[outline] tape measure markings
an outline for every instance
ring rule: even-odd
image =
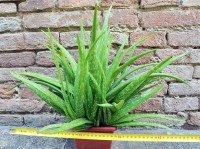
[[[125,141],[133,141],[138,142],[142,141],[147,142],[200,142],[200,135],[188,134],[121,134],[103,133],[83,132],[64,132],[53,134],[41,134],[37,132],[39,131],[35,129],[19,128],[15,128],[9,133],[11,134],[15,134],[31,136],[41,136],[45,137],[64,138],[80,139],[99,140],[106,140]]]

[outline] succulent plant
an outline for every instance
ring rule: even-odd
[[[112,47],[112,35],[108,23],[111,7],[109,10],[101,27],[98,17],[98,6],[96,5],[94,13],[93,24],[91,32],[91,39],[88,40],[82,22],[80,27],[81,33],[77,37],[78,50],[79,54],[77,63],[71,54],[57,41],[53,37],[50,31],[44,32],[49,39],[50,43],[43,45],[52,52],[53,57],[57,72],[57,78],[52,77],[36,73],[27,72],[19,73],[12,73],[12,75],[20,81],[20,84],[24,84],[28,87],[49,105],[53,107],[56,111],[70,119],[68,123],[55,124],[47,126],[41,129],[41,132],[56,133],[72,129],[77,131],[97,126],[150,126],[166,128],[168,127],[161,124],[140,121],[144,118],[157,118],[169,120],[175,120],[173,119],[161,114],[149,114],[145,113],[131,114],[129,112],[136,108],[163,89],[163,80],[167,77],[186,83],[184,80],[174,75],[162,73],[162,70],[175,61],[187,54],[186,52],[176,57],[170,57],[158,63],[151,63],[145,64],[131,68],[129,66],[139,59],[148,54],[152,53],[158,49],[149,50],[133,56],[134,51],[139,44],[151,37],[142,37],[128,48],[124,48],[128,41],[128,37],[120,47],[117,52],[112,62],[109,62],[109,57]],[[135,72],[149,66],[152,67],[144,72],[135,74]],[[125,57],[127,58],[123,64],[122,61]]]

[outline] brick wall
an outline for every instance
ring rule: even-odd
[[[19,126],[23,125],[30,126],[42,126],[63,119],[41,101],[30,90],[23,86],[12,91],[5,93],[4,92],[11,87],[16,80],[9,75],[10,71],[15,71],[20,72],[27,71],[44,73],[52,76],[56,76],[54,65],[51,60],[51,55],[46,49],[39,44],[39,42],[48,42],[41,29],[46,30],[48,27],[52,29],[54,37],[58,40],[77,58],[77,47],[75,35],[79,32],[79,20],[83,17],[83,22],[86,29],[91,29],[94,0],[28,0],[24,1],[16,0],[0,0],[0,125],[12,125]],[[116,48],[122,43],[126,35],[130,35],[128,46],[142,35],[146,35],[154,33],[155,37],[150,40],[143,43],[137,48],[136,53],[155,47],[162,49],[138,61],[132,66],[147,63],[153,61],[160,61],[170,55],[178,55],[185,51],[190,51],[190,55],[183,58],[167,68],[164,72],[169,72],[187,80],[191,86],[190,88],[181,83],[174,82],[173,80],[166,80],[165,89],[152,99],[139,107],[136,111],[165,113],[173,117],[182,116],[186,122],[173,123],[166,121],[161,122],[168,125],[186,129],[191,128],[198,128],[200,124],[199,99],[200,95],[200,11],[200,0],[121,0],[102,0],[100,3],[100,10],[99,17],[103,18],[110,4],[113,3],[114,7],[111,14],[110,23],[114,38],[112,47]]]

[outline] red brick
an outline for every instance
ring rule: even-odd
[[[165,97],[163,96],[167,95],[168,91],[168,85],[166,84],[164,84],[164,88],[154,96],[157,97]]]
[[[190,86],[187,85],[183,83],[171,83],[169,86],[169,95],[176,96],[183,96],[181,95],[186,96],[186,95],[191,96],[196,96],[200,95],[200,80],[191,80],[193,81],[189,81],[188,83]]]
[[[40,66],[51,67],[49,66],[54,66],[54,64],[52,54],[50,51],[40,51],[42,52],[38,52],[37,55],[36,60],[36,64]]]
[[[83,23],[86,26],[90,26],[92,25],[93,15],[93,10],[87,10],[85,11],[80,11],[62,12],[48,12],[40,13],[24,14],[23,19],[24,27],[27,28],[53,28],[70,27],[76,27],[80,26],[80,20],[82,17]],[[100,13],[99,14],[100,16]]]
[[[182,54],[187,51],[188,52],[190,53],[187,55],[175,62],[175,64],[188,64],[186,63],[195,64],[199,64],[200,62],[200,58],[199,60],[200,54],[200,50],[198,49],[194,49],[188,48],[186,49],[166,49],[158,50],[156,51],[156,55],[162,60],[163,60],[170,56],[177,56],[181,54]]]
[[[23,11],[21,12],[28,11],[35,11],[47,9],[51,8],[55,8],[57,1],[58,0],[26,0],[26,1],[19,4],[19,11]]]
[[[195,113],[190,113],[190,115],[189,124],[193,125],[200,126],[200,112],[193,112]]]
[[[150,112],[158,112],[162,111],[162,98],[153,98],[149,100],[138,107],[135,111]]]
[[[80,32],[78,31],[74,31],[72,32],[64,32],[60,33],[60,38],[61,44],[65,47],[73,47],[78,46],[77,43],[77,39],[76,35],[78,34],[79,36]],[[86,40],[87,38],[89,41],[90,37],[90,32],[88,31],[86,31]],[[85,45],[88,45],[87,40],[84,42],[86,42]]]
[[[142,0],[141,3],[141,7],[144,8],[160,7],[163,6],[178,6],[179,4],[179,0],[156,0],[158,1],[152,0]]]
[[[169,45],[174,46],[200,46],[200,32],[173,32],[168,34],[168,39]]]
[[[50,76],[55,77],[57,76],[56,69],[55,68],[51,68],[37,67],[27,67],[26,70],[28,72],[38,73]]]
[[[10,89],[15,85],[9,82],[6,83],[2,84],[0,84],[0,98],[3,99],[7,99],[11,98],[15,95],[16,91],[15,89],[11,90]]]
[[[4,51],[17,50],[21,50],[25,49],[24,38],[23,33],[18,33],[14,34],[1,34],[0,37],[0,51]]]
[[[25,68],[0,68],[0,82],[10,81],[14,81],[18,80],[16,79],[13,77],[12,77],[10,73],[13,72],[24,72],[25,70]]]
[[[12,3],[1,3],[0,6],[1,10],[0,8],[0,14],[3,13],[1,14],[13,13],[17,12],[17,9],[16,4]]]
[[[164,101],[164,106],[165,112],[177,112],[191,110],[198,110],[198,98],[196,97],[186,97],[182,98],[165,98]]]
[[[26,113],[36,112],[40,112],[42,109],[44,105],[44,102],[42,101],[33,100],[25,99],[10,99],[8,100],[0,100],[0,112],[17,112],[21,113],[28,112]]]
[[[40,32],[25,32],[24,35],[25,49],[30,50],[35,49],[37,50],[40,49],[38,50],[43,49],[47,49],[40,43],[49,43],[49,40],[44,33]],[[59,33],[55,32],[52,32],[53,35],[56,40],[59,41]]]
[[[139,15],[141,20],[142,27],[171,27],[176,26],[193,25],[199,25],[200,23],[200,11],[198,10],[172,10],[170,11],[160,11],[144,12]]]
[[[113,32],[111,33],[113,37],[112,43],[114,44],[118,44],[119,45],[123,44],[123,43],[126,39],[128,36],[126,33]],[[128,45],[128,42],[125,44]]]
[[[102,6],[112,6],[110,5],[115,6],[129,6],[133,4],[135,4],[139,1],[135,0],[102,0]]]
[[[0,0],[0,2],[20,2],[25,0]]]
[[[76,61],[78,61],[78,57],[79,53],[78,55],[78,50],[74,49],[72,50],[68,50],[71,55],[73,56]]]
[[[155,54],[156,54],[156,57],[157,55],[159,59],[163,60],[169,57],[170,56],[175,56],[173,57],[180,55],[184,53],[185,51],[178,49],[179,50],[175,49],[159,49],[161,50],[157,50]],[[188,61],[187,56],[184,57],[175,62],[174,63],[174,64],[178,64],[187,63]]]
[[[138,22],[137,13],[136,14],[135,10],[131,9],[113,9],[111,12],[109,22],[110,25],[115,26],[121,26],[125,25],[129,27],[136,27],[138,26]],[[106,12],[104,12],[104,17],[106,14]]]
[[[136,65],[139,65],[148,63],[153,62],[154,53],[149,53],[151,54],[146,55],[141,58],[137,60],[132,64]],[[136,48],[134,52],[133,56],[135,56],[139,54],[148,50],[150,49],[146,49]],[[122,64],[126,62],[128,58],[128,56],[127,56],[122,60]]]
[[[186,7],[195,6],[200,6],[200,1],[198,0],[182,0],[182,5],[180,5]]]
[[[0,32],[4,32],[11,31],[9,32],[20,31],[22,29],[21,26],[21,21],[19,17],[0,17]]]
[[[200,66],[195,66],[194,69],[194,73],[193,77],[196,78],[200,79]]]
[[[23,52],[21,53],[14,53],[4,54],[0,54],[0,67],[17,67],[30,66],[34,64],[35,62],[35,53],[33,52]]]
[[[180,65],[172,65],[168,66],[167,68],[165,68],[163,72],[165,73],[174,75],[179,77],[185,80],[192,80],[193,72],[194,72],[194,68],[192,66]],[[169,80],[174,80],[172,79],[166,79]]]
[[[134,62],[135,65],[147,64],[148,63],[153,62],[154,53],[149,53],[151,54],[146,55],[143,57]],[[135,56],[139,54],[148,50],[150,49],[139,49],[137,48],[134,53]]]
[[[23,99],[29,99],[33,100],[36,99],[40,99],[36,94],[31,91],[32,90],[26,87],[20,87],[19,92],[19,96]]]
[[[1,34],[0,37],[0,51],[7,51],[24,50],[28,50],[43,49],[47,49],[40,43],[49,43],[49,40],[44,33],[38,32],[24,32],[24,33],[6,34]],[[59,33],[53,32],[52,33],[53,35],[56,40],[59,40]]]
[[[152,47],[162,47],[166,46],[166,37],[165,39],[166,33],[164,32],[133,32],[130,37],[131,43],[132,44],[142,37],[151,36],[149,35],[154,35],[154,36],[141,43],[139,46]]]
[[[85,7],[94,6],[95,5],[95,1],[93,0],[58,0],[58,6],[61,8],[81,8]]]

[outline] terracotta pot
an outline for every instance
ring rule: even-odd
[[[112,141],[108,140],[88,140],[76,139],[75,142],[77,149],[110,149],[111,147]],[[81,132],[90,132],[105,133],[114,133],[112,132],[116,131],[117,128],[115,127],[93,127],[88,129],[84,131]]]

